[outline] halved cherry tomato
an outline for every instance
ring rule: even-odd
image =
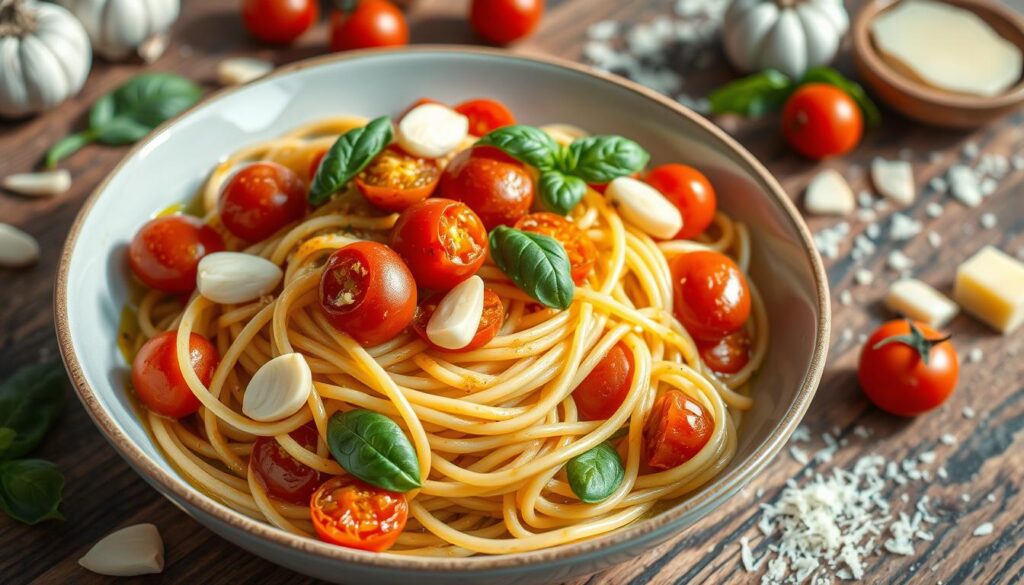
[[[679,209],[683,218],[683,228],[673,237],[677,239],[694,239],[704,231],[712,222],[716,209],[716,198],[714,189],[704,174],[692,167],[680,164],[666,164],[653,168],[644,180],[661,193]]]
[[[591,372],[573,391],[572,396],[581,420],[601,420],[609,418],[619,409],[627,395],[633,378],[634,366],[633,354],[621,341],[610,349]]]
[[[879,327],[865,343],[859,359],[858,376],[861,387],[870,400],[881,409],[900,416],[914,416],[933,409],[943,403],[955,390],[959,369],[958,356],[948,338],[925,324],[903,320],[892,320]]]
[[[195,288],[198,261],[207,254],[224,250],[225,246],[219,234],[196,217],[181,215],[160,216],[145,224],[134,237],[129,247],[128,254],[129,265],[133,273],[148,287],[170,293],[189,293]]]
[[[430,289],[448,290],[477,272],[485,260],[488,248],[486,231],[479,217],[464,203],[441,198],[431,198],[415,204],[402,212],[391,233],[390,245],[405,261],[419,286]]]
[[[577,285],[582,285],[593,268],[596,261],[597,251],[595,246],[588,236],[573,223],[559,215],[547,212],[535,212],[518,219],[514,227],[521,230],[546,235],[556,239],[564,248],[570,261],[572,278]]]
[[[434,349],[443,352],[468,352],[482,347],[491,341],[497,334],[504,322],[505,310],[500,298],[492,289],[486,288],[484,292],[484,303],[483,312],[476,333],[470,343],[463,347],[454,350],[440,347],[433,343],[427,335],[426,330],[431,317],[444,296],[444,293],[437,293],[421,303],[417,309],[413,322],[416,333]]]
[[[483,136],[498,128],[515,124],[516,120],[512,113],[500,102],[489,99],[475,99],[460,103],[453,110],[464,115],[469,119],[469,133],[476,136]]]
[[[372,346],[391,340],[410,324],[415,310],[417,296],[416,283],[408,268],[396,252],[387,246],[375,242],[364,241],[350,244],[334,252],[329,258],[321,276],[319,291],[320,306],[328,320],[336,329],[346,333],[364,346]]]
[[[724,374],[735,374],[744,368],[749,361],[751,340],[745,330],[740,329],[716,341],[697,341],[697,345],[701,358],[710,369],[716,372]]]
[[[408,44],[409,32],[405,17],[400,9],[388,0],[361,0],[350,13],[334,12],[331,19],[330,46],[331,51],[339,51],[390,46],[399,46]]]
[[[715,423],[702,406],[677,389],[669,389],[657,399],[646,422],[644,432],[644,446],[647,464],[654,469],[665,470],[679,466],[694,457],[708,442],[714,430]]]
[[[278,44],[290,43],[315,24],[319,16],[319,2],[315,0],[242,0],[242,16],[245,26],[252,35],[261,41]]]
[[[282,448],[275,437],[257,437],[253,445],[249,461],[252,469],[268,494],[277,499],[299,505],[308,503],[313,493],[322,482],[320,472],[298,461]],[[310,423],[289,432],[290,437],[309,451],[316,451],[318,433],[314,424]]]
[[[132,365],[131,374],[133,387],[143,404],[152,411],[167,417],[180,418],[195,413],[201,404],[187,385],[180,369],[175,350],[177,331],[168,331],[157,335],[147,341],[138,351]],[[191,367],[203,385],[209,385],[220,359],[217,349],[206,337],[192,332],[189,343]]]
[[[463,202],[476,212],[488,230],[500,225],[513,225],[519,218],[528,213],[534,198],[534,185],[530,176],[520,163],[501,159],[492,155],[493,149],[481,149],[472,148],[463,151],[454,157],[446,168],[438,186],[439,196]]]
[[[425,199],[434,191],[441,174],[441,169],[436,160],[417,157],[406,153],[397,148],[386,148],[355,178],[356,185],[367,200],[376,207],[385,211],[397,212]]]
[[[544,0],[472,0],[469,18],[472,26],[477,33],[490,42],[497,44],[506,44],[523,37],[530,33],[541,19],[544,7]]]
[[[225,184],[218,202],[218,210],[222,221],[227,229],[237,236],[249,242],[260,241],[269,237],[288,224],[301,219],[308,209],[305,184],[294,171],[277,163],[265,161],[253,163],[239,170]]]
[[[784,106],[782,114],[782,129],[787,142],[798,152],[809,158],[816,159],[845,154],[853,149],[860,141],[863,130],[863,115],[855,101],[845,92],[834,86],[822,83],[811,83],[799,87],[789,98]]]
[[[725,255],[711,251],[698,251],[679,255],[669,263],[674,284],[674,310],[677,318],[694,338],[705,341],[715,341],[740,328],[749,317],[751,304],[749,288],[745,277],[737,265]]]
[[[350,475],[332,477],[317,489],[310,501],[311,516],[314,527],[320,539],[326,542],[350,548],[379,552],[386,550],[393,545],[404,528],[408,517],[408,502],[404,494],[385,490],[363,482]]]

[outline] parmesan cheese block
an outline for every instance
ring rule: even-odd
[[[966,311],[1005,334],[1009,334],[1024,322],[1024,264],[994,247],[986,246],[958,267],[954,290],[954,298]]]
[[[808,212],[817,215],[847,215],[855,209],[855,200],[852,190],[842,175],[835,170],[829,169],[823,171],[813,178],[806,190],[804,204]]]
[[[1022,73],[1022,55],[1019,48],[998,34],[979,16],[968,10],[933,0],[903,0],[874,19],[871,25],[872,39],[885,58],[898,70],[927,84],[944,91],[983,96],[995,96],[1001,94],[1018,82]]]
[[[903,278],[892,284],[885,298],[885,305],[892,311],[903,315],[913,320],[922,322],[934,328],[940,328],[946,325],[959,311],[958,305],[929,285],[919,280],[911,278]]]

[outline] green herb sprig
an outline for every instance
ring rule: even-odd
[[[393,135],[392,122],[389,117],[381,116],[371,121],[365,126],[353,129],[341,135],[326,153],[310,185],[309,200],[312,205],[317,206],[325,202],[335,193],[340,190],[371,162],[374,158],[390,144]]]
[[[331,452],[341,467],[349,473],[370,484],[391,491],[404,492],[421,487],[419,464],[415,449],[398,424],[383,414],[364,409],[358,409],[333,415],[328,423],[327,442]]]
[[[617,490],[624,478],[624,468],[618,452],[606,441],[597,446],[569,460],[566,466],[567,479],[574,494],[584,503],[598,503],[608,498]]]
[[[575,285],[571,276],[571,265],[564,248],[557,240],[545,235],[529,232],[503,226],[499,226],[492,230],[489,237],[490,255],[499,268],[522,290],[542,304],[548,307],[563,310],[570,306],[574,297]]]

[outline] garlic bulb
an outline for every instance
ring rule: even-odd
[[[65,9],[55,5],[31,0],[0,0],[0,117],[19,117],[40,112],[54,107],[80,91],[91,67],[91,50],[87,34],[76,18]]]
[[[121,60],[134,56],[144,42],[167,31],[179,16],[180,0],[58,0],[81,21],[91,40],[95,52],[110,60]],[[152,60],[153,56],[149,55],[146,60]]]

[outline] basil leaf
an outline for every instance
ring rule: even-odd
[[[585,181],[578,177],[565,174],[556,170],[543,172],[540,178],[539,187],[539,194],[542,205],[549,210],[562,215],[566,215],[576,206],[586,193],[587,185]]]
[[[735,113],[753,117],[759,117],[777,110],[782,106],[794,88],[794,84],[787,76],[776,70],[767,70],[760,73],[737,80],[713,91],[708,97],[710,107],[712,114]]]
[[[881,114],[878,108],[868,96],[862,86],[855,82],[846,78],[836,70],[826,66],[820,66],[809,69],[800,80],[800,85],[811,83],[823,83],[835,86],[847,94],[856,102],[862,113],[866,124],[872,128],[881,123]]]
[[[4,453],[11,445],[17,434],[14,430],[6,427],[0,427],[0,453]]]
[[[0,427],[5,427],[15,433],[7,447],[0,446],[0,461],[21,457],[34,450],[43,439],[63,410],[66,396],[67,377],[62,366],[55,363],[49,363],[26,367],[20,370],[0,385]]]
[[[480,138],[476,144],[494,146],[516,159],[543,171],[554,169],[558,157],[559,145],[544,131],[534,127],[525,125],[513,125],[499,128]]]
[[[522,290],[545,306],[562,310],[567,309],[572,303],[575,286],[571,276],[570,262],[562,245],[556,240],[547,236],[530,232],[526,232],[505,226],[499,226],[491,231],[489,239],[491,257],[499,268]]]
[[[0,463],[0,508],[12,518],[26,524],[33,525],[48,519],[64,520],[58,509],[62,496],[64,477],[55,465],[47,461],[36,459],[23,459]]]
[[[619,136],[588,136],[573,141],[568,148],[570,155],[564,160],[573,167],[562,169],[579,177],[588,183],[604,184],[620,176],[626,176],[643,169],[651,157],[640,145],[633,141]]]
[[[566,466],[567,479],[573,492],[583,503],[599,503],[611,496],[620,485],[624,477],[624,468],[618,453],[612,446],[605,442],[569,460]]]
[[[371,162],[392,141],[392,122],[390,118],[383,116],[370,121],[366,126],[353,129],[340,136],[327,152],[310,185],[309,200],[312,205],[320,205],[332,195],[341,189]]]
[[[366,409],[358,409],[333,415],[328,424],[327,441],[331,452],[340,465],[349,473],[370,484],[391,491],[404,492],[420,487],[419,462],[414,448],[397,423],[383,415]]]

